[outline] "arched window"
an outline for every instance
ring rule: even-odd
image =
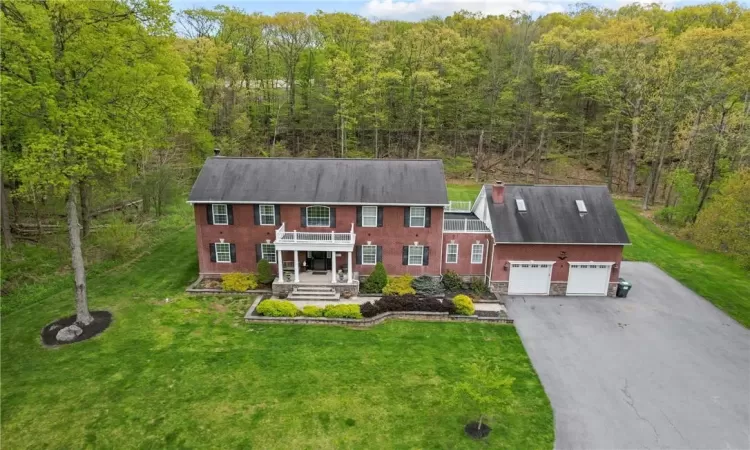
[[[330,227],[330,208],[326,206],[309,206],[306,210],[306,220],[307,226],[314,227]]]

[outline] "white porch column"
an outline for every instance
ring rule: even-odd
[[[298,252],[296,249],[294,252],[294,279],[295,283],[299,283],[299,259]]]
[[[347,252],[348,258],[348,279],[347,277],[348,283],[352,283],[352,252]]]
[[[336,267],[336,252],[332,250],[332,283],[336,283],[337,274]]]
[[[282,253],[281,251],[277,251],[277,257],[278,277],[279,283],[283,283],[283,270]]]

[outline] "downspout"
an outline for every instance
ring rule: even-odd
[[[488,281],[489,279],[488,285],[491,285],[493,271],[494,261],[494,254],[496,246],[496,242],[494,242],[494,235],[493,237],[492,254],[492,258],[490,262],[490,270],[488,276]]]
[[[442,256],[443,252],[443,248],[445,247],[444,236],[444,231],[443,227],[444,225],[444,221],[445,207],[443,207],[442,210],[442,217],[440,226],[441,226],[440,255],[440,259],[439,274],[442,281],[443,260]]]
[[[487,275],[487,265],[489,261],[488,260],[490,256],[490,248],[489,244],[490,240],[489,237],[486,241],[485,247],[487,248],[485,264],[484,270],[485,274],[485,277],[488,278]],[[487,278],[487,284],[489,287],[489,281]]]

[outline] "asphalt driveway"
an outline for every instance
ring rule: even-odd
[[[507,307],[553,406],[557,449],[658,449],[665,448],[750,449],[750,332],[709,303],[654,266],[646,263],[623,263],[620,275],[634,283],[633,289],[626,299],[582,297],[509,297]]]

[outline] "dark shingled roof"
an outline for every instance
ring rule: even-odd
[[[448,205],[448,201],[442,162],[438,160],[333,159],[325,158],[312,159],[302,158],[253,158],[213,157],[207,159],[189,195],[189,202],[210,202],[291,203],[360,204]]]
[[[492,185],[484,185],[495,241],[499,243],[546,243],[579,244],[630,244],[629,239],[606,186],[549,186],[505,185],[504,204],[493,204],[492,199]],[[525,201],[527,212],[518,212],[515,199],[520,198]],[[588,212],[580,215],[575,200],[584,200]]]

